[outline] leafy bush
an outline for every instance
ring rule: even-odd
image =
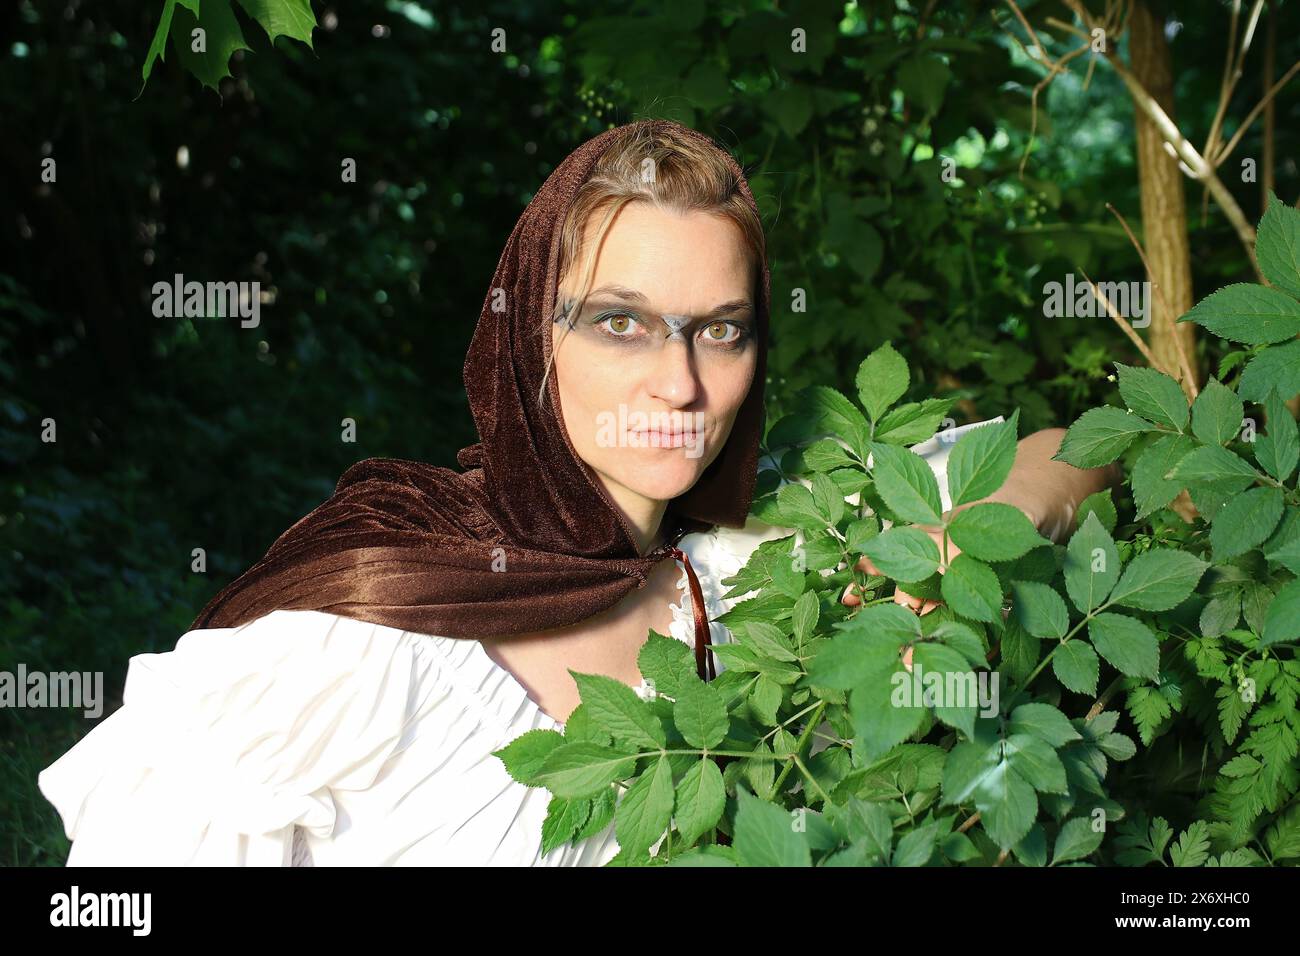
[[[1273,288],[1235,284],[1209,296],[1182,318],[1250,348],[1223,364],[1240,370],[1234,386],[1212,381],[1190,405],[1175,380],[1149,369],[1118,366],[1118,387],[1126,406],[1087,410],[1067,431],[1057,458],[1083,468],[1125,459],[1130,473],[1118,507],[1107,492],[1085,500],[1068,545],[1046,542],[1019,509],[985,502],[944,514],[934,472],[906,446],[933,436],[951,404],[947,399],[898,404],[910,382],[906,363],[888,344],[865,358],[857,379],[860,407],[833,389],[814,385],[771,430],[768,443],[787,449],[764,479],[752,513],[793,533],[761,544],[729,584],[728,598],[756,592],[720,618],[736,639],[715,649],[728,668],[709,684],[698,679],[687,646],[652,631],[638,658],[654,700],[605,675],[575,674],[582,701],[560,731],[530,730],[497,753],[516,780],[551,791],[543,848],[592,835],[613,821],[621,848],[614,865],[897,865],[976,864],[1259,865],[1300,857],[1299,711],[1300,500],[1294,483],[1300,440],[1284,400],[1300,391],[1296,335],[1300,330],[1300,214],[1274,201],[1260,225],[1258,259]],[[1015,459],[1018,415],[962,435],[948,457],[948,484],[953,506],[978,502],[1002,485]],[[895,585],[944,603],[920,618],[891,600]],[[844,607],[839,594],[855,578],[866,595],[859,608]],[[1261,434],[1244,414],[1246,400],[1262,403],[1268,423]],[[1189,523],[1169,506],[1186,490],[1197,513]],[[881,576],[856,570],[858,555],[868,555]],[[942,529],[940,545],[917,525]]]

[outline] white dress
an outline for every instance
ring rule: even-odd
[[[123,705],[38,776],[38,787],[60,814],[72,846],[67,865],[325,865],[416,865],[599,866],[619,852],[613,825],[579,843],[541,853],[542,827],[551,794],[513,781],[494,752],[530,729],[564,729],[540,709],[510,672],[491,659],[478,641],[414,633],[318,611],[278,610],[238,627],[187,631],[171,652],[138,654],[129,660]],[[791,533],[752,520],[744,527],[686,535],[679,544],[696,570],[711,621],[731,608],[722,580],[740,570],[761,541]],[[945,509],[949,507],[945,466],[952,438],[977,424],[914,447],[936,471]],[[679,603],[672,605],[671,635],[693,647],[694,618],[684,569]],[[725,625],[711,623],[712,643],[732,640]]]

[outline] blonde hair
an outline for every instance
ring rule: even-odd
[[[630,202],[647,202],[661,209],[682,213],[700,211],[729,219],[739,228],[754,265],[754,281],[757,286],[766,257],[765,237],[759,215],[741,191],[741,181],[717,145],[687,133],[683,126],[651,122],[635,123],[619,133],[599,158],[588,180],[580,187],[561,227],[559,283],[563,283],[583,251],[585,226],[593,215],[603,212],[603,217],[590,244],[578,295],[569,315],[579,315],[592,287],[596,253],[617,212]],[[555,350],[569,330],[567,323],[551,353],[539,394],[539,403],[544,403],[546,384],[554,364]],[[562,317],[563,298],[557,291],[554,316],[541,328],[542,334],[551,335],[551,325]]]

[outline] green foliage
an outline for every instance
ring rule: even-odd
[[[150,77],[155,60],[165,60],[167,41],[170,36],[177,58],[205,86],[218,92],[221,79],[231,75],[228,66],[231,56],[240,50],[249,50],[229,0],[164,0],[159,22],[142,67],[142,92]],[[312,46],[312,33],[317,24],[308,0],[238,0],[239,6],[264,29],[271,44],[280,36],[287,36]]]
[[[686,645],[654,634],[641,652],[640,667],[657,691],[651,702],[612,679],[575,673],[583,700],[563,734],[531,732],[497,753],[517,780],[566,799],[547,816],[548,835],[573,834],[617,790],[618,865],[794,866],[983,864],[1258,865],[1299,854],[1300,659],[1300,495],[1296,491],[1297,427],[1275,388],[1268,393],[1266,433],[1239,439],[1239,396],[1215,382],[1191,406],[1174,380],[1151,370],[1118,366],[1119,388],[1128,410],[1106,407],[1086,411],[1069,429],[1057,457],[1081,468],[1107,464],[1128,451],[1136,459],[1127,493],[1135,520],[1121,526],[1110,494],[1089,501],[1067,545],[1047,543],[1011,505],[981,502],[943,515],[934,472],[915,452],[880,437],[911,376],[895,350],[885,344],[863,360],[857,378],[861,409],[835,390],[813,385],[773,429],[805,450],[777,457],[783,467],[753,510],[793,533],[761,546],[729,584],[743,599],[721,618],[736,640],[717,649],[728,668],[709,685],[695,677]],[[957,503],[977,502],[1002,486],[1015,456],[1017,417],[963,435],[948,456],[949,489]],[[1168,796],[1152,785],[1170,748],[1200,754],[1201,775],[1179,779],[1186,830],[1175,842],[1167,818],[1153,813]],[[1250,296],[1222,297],[1191,316],[1259,343],[1277,341]],[[921,618],[891,600],[896,581],[917,593],[938,575],[943,607]],[[1261,255],[1276,265],[1300,212],[1270,209],[1279,222],[1261,233]],[[1186,489],[1201,513],[1187,526],[1167,506]],[[795,553],[813,539],[827,542],[823,558],[809,566]],[[861,586],[863,603],[849,610],[837,599],[849,579]],[[882,572],[870,578],[855,567],[861,552]],[[931,424],[908,437],[930,438]],[[962,552],[947,560],[950,539]]]

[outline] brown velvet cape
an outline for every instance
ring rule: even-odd
[[[770,275],[765,255],[756,306],[758,357],[754,380],[723,450],[690,490],[670,503],[667,519],[674,530],[665,544],[642,556],[626,524],[595,477],[576,454],[560,419],[556,375],[549,376],[546,408],[536,402],[552,344],[548,328],[558,286],[561,229],[566,211],[616,130],[607,130],[578,147],[553,171],[521,215],[506,244],[481,311],[464,366],[464,383],[480,441],[458,452],[462,472],[421,462],[389,458],[366,458],[344,471],[332,496],[283,532],[259,561],[215,596],[195,619],[190,629],[238,626],[277,609],[314,609],[419,633],[468,638],[517,634],[574,624],[608,608],[645,582],[653,566],[670,554],[682,534],[716,525],[742,527],[751,503],[763,424],[763,389],[770,308]],[[757,208],[742,170],[733,158],[702,133],[677,126],[720,151],[739,178],[744,199]],[[494,289],[505,289],[505,311],[493,312]],[[639,122],[676,126],[660,119]]]

